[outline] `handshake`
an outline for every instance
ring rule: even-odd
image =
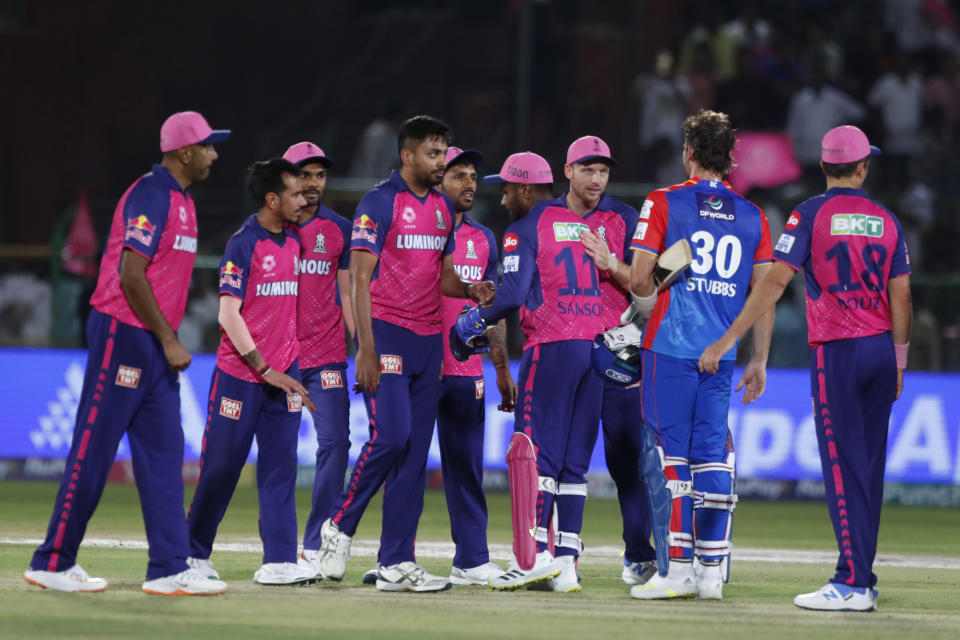
[[[449,342],[451,353],[457,361],[463,362],[473,355],[489,351],[489,339],[485,333],[494,326],[489,325],[480,317],[479,308],[465,305],[449,333]]]

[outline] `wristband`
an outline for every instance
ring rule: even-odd
[[[257,370],[258,375],[262,378],[264,378],[266,374],[270,371],[270,367],[268,364],[264,364],[264,365],[261,369]]]
[[[618,266],[618,261],[617,257],[615,253],[611,251],[609,254],[607,270],[612,273],[616,273]]]
[[[909,342],[904,344],[894,344],[897,368],[901,370],[906,368],[907,364],[908,351],[909,347]]]

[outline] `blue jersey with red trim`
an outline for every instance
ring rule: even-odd
[[[644,333],[641,347],[676,358],[697,359],[707,347],[721,337],[743,307],[755,266],[771,262],[772,250],[767,218],[761,209],[733,190],[726,182],[691,179],[681,184],[650,192],[643,205],[630,248],[659,256],[667,247],[684,238],[690,241],[694,262],[669,289],[659,294],[655,308]],[[722,360],[733,360],[737,356],[735,348],[723,356]]]

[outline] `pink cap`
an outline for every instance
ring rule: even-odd
[[[167,118],[160,129],[160,150],[164,153],[195,144],[213,144],[225,141],[231,134],[231,130],[213,130],[201,114],[191,111],[176,113]]]
[[[842,164],[860,161],[870,155],[880,155],[881,151],[878,147],[870,145],[867,137],[862,130],[855,126],[849,125],[844,125],[833,128],[826,133],[822,140],[821,151],[821,161],[831,164]]]
[[[333,162],[324,152],[321,148],[311,142],[304,141],[290,146],[283,154],[283,159],[287,160],[301,167],[311,162],[316,162],[328,167],[332,166]]]
[[[464,150],[460,148],[452,146],[446,152],[445,160],[447,167],[458,162],[472,164],[476,170],[484,163],[484,157],[478,150]]]
[[[552,184],[553,178],[549,164],[543,157],[530,151],[511,154],[505,161],[499,173],[486,176],[482,180],[486,184],[512,183],[527,184]]]
[[[586,163],[592,160],[604,160],[612,164],[617,164],[615,160],[611,157],[609,147],[603,140],[596,136],[587,135],[577,139],[568,148],[566,159],[566,164],[581,163]]]

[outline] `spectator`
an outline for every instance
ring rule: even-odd
[[[923,82],[910,55],[906,53],[901,53],[897,56],[894,70],[881,75],[868,94],[867,103],[877,111],[883,126],[883,141],[885,157],[882,176],[887,187],[896,189],[904,187],[909,175],[910,158],[920,150],[921,138],[921,109],[923,93]]]

